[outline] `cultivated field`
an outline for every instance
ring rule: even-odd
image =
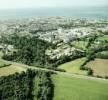
[[[90,67],[93,71],[94,76],[95,75],[104,76],[108,76],[108,60],[106,59],[96,59],[93,61],[89,62],[86,66],[86,67]]]
[[[53,80],[55,85],[54,96],[54,100],[108,100],[108,82],[105,82],[105,84],[102,80],[102,82],[95,80],[82,79],[76,78],[71,77],[62,75],[53,75]]]
[[[70,62],[68,62],[59,66],[58,68],[66,70],[66,72],[78,74],[86,74],[88,72],[81,70],[80,71],[80,66],[85,62],[86,58],[79,58],[81,59],[77,59]]]

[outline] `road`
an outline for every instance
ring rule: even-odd
[[[107,82],[108,84],[108,79],[99,78],[90,76],[81,75],[77,74],[74,74],[66,72],[55,71],[50,69],[42,68],[31,66],[30,66],[23,64],[9,61],[7,61],[3,60],[6,62],[11,63],[11,64],[16,66],[25,68],[26,69],[33,69],[40,70],[53,72],[59,75],[62,75],[72,77],[79,78],[83,79],[94,80],[102,82],[106,82],[105,83]]]

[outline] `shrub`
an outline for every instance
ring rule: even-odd
[[[88,75],[93,75],[93,70],[90,68],[88,68],[87,76]]]
[[[98,75],[95,77],[99,78],[103,78],[104,77]]]
[[[108,76],[105,76],[105,79],[108,79]]]

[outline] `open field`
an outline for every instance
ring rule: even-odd
[[[104,51],[96,53],[96,56],[97,58],[108,59],[108,51]]]
[[[3,54],[4,53],[0,52],[0,66],[12,64],[9,66],[8,66],[0,68],[0,76],[6,76],[12,74],[14,74],[16,72],[26,71],[26,68],[22,66],[25,66],[22,64],[15,63],[10,61],[6,61],[1,58]]]
[[[77,48],[84,49],[85,50],[88,43],[87,41],[73,41],[72,44]]]
[[[101,52],[98,53],[105,55],[108,55],[108,51],[103,51]]]
[[[22,67],[14,65],[11,65],[6,67],[0,68],[0,76],[7,76],[11,74],[15,74],[13,73],[18,72],[26,71],[26,69]]]
[[[81,59],[77,59],[66,63],[59,66],[58,68],[66,70],[66,72],[78,74],[84,74],[84,75],[88,72],[81,70],[80,71],[80,66],[85,62],[86,58],[79,58]]]
[[[6,65],[8,65],[8,63],[6,63],[2,60],[0,58],[0,68]]]
[[[90,67],[93,71],[94,76],[95,75],[104,76],[108,76],[108,60],[106,59],[96,59],[93,61],[89,62],[86,66],[86,67]]]
[[[67,76],[61,75],[53,75],[52,78],[53,76],[54,86],[55,84],[54,96],[54,100],[108,100],[108,81],[107,83],[96,81],[98,80],[93,80],[81,79]]]
[[[104,35],[106,36],[100,37],[98,37],[97,40],[101,40],[102,41],[107,40],[108,42],[108,36]]]
[[[0,70],[0,76],[6,76],[12,74],[14,74],[16,72],[26,71],[26,68],[22,67],[23,66],[20,67],[21,64],[18,65],[17,63],[13,63],[8,61],[6,61],[2,59],[1,60],[2,53],[0,52],[0,68],[1,67]],[[8,65],[11,64],[10,66],[2,67],[1,66],[6,65]]]

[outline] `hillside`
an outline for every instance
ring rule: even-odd
[[[35,17],[37,18],[25,19],[11,20],[7,20],[1,21],[0,26],[0,100],[107,100],[108,98],[108,19],[91,19],[85,18],[51,17]]]

